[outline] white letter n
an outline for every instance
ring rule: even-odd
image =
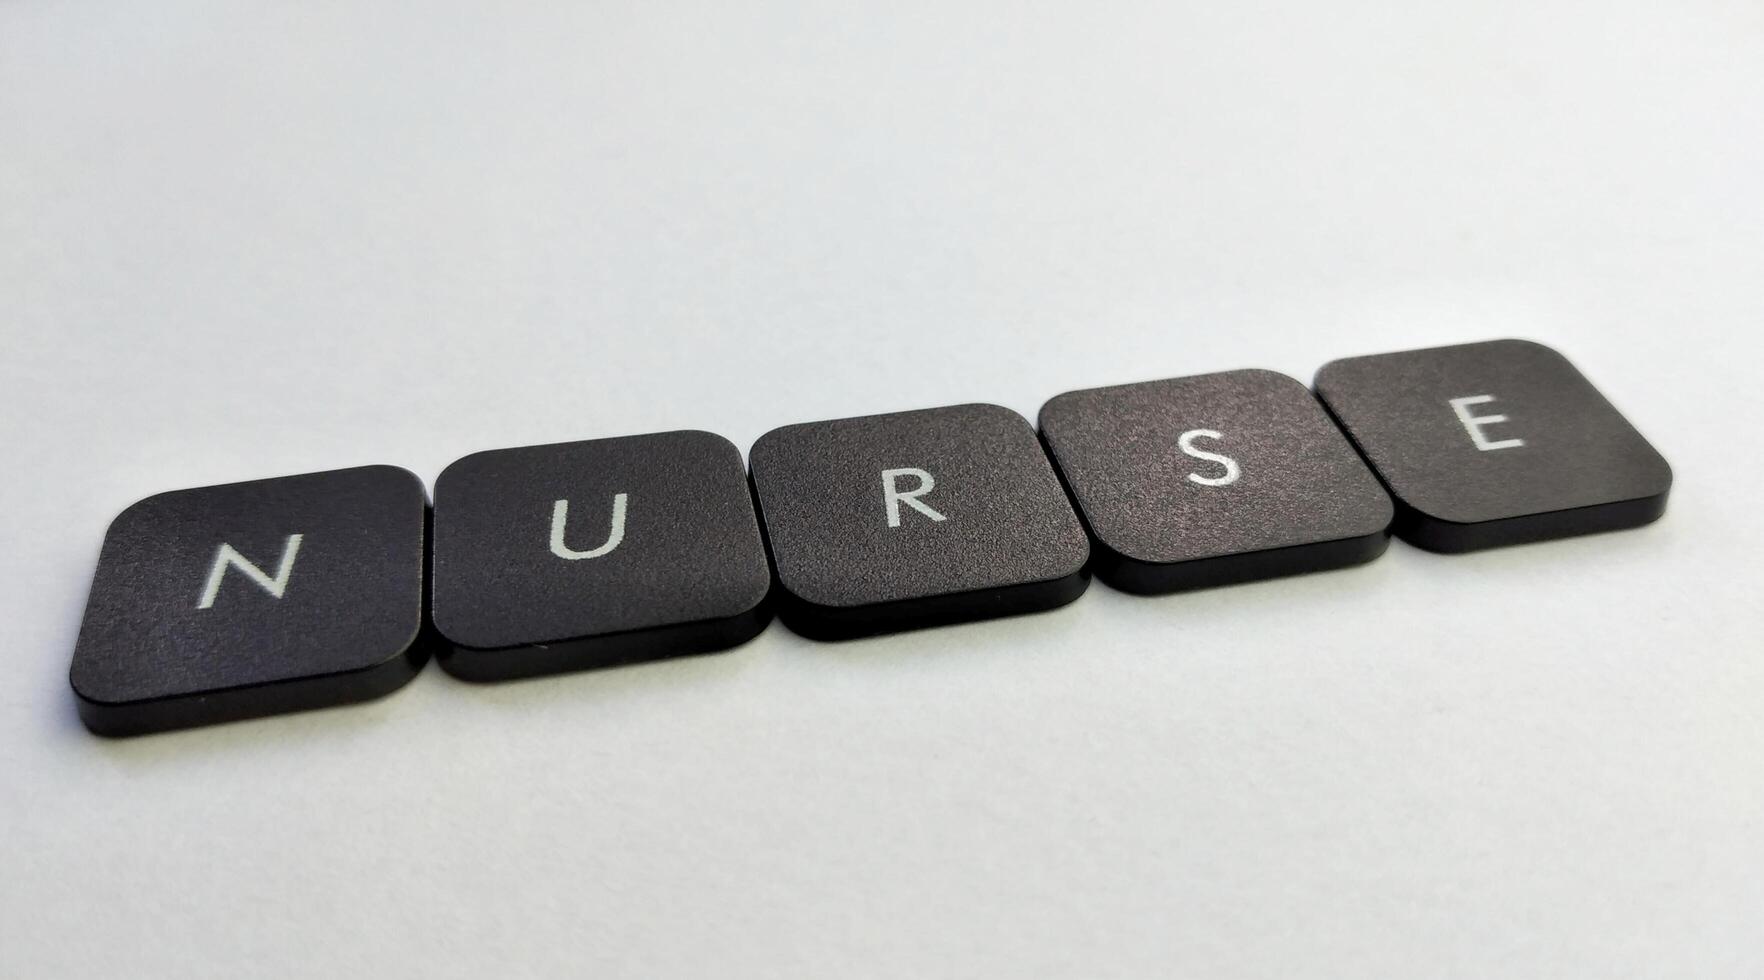
[[[298,532],[287,537],[282,555],[274,578],[270,577],[231,546],[224,542],[218,548],[197,609],[210,609],[217,598],[227,568],[232,566],[278,600],[284,595],[303,536]]]

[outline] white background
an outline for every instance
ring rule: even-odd
[[[1757,977],[1764,973],[1764,626],[1758,573],[1764,242],[1764,6],[1734,2],[1222,3],[232,3],[0,2],[0,631],[0,976],[1130,977]],[[776,424],[984,399],[1025,413],[1066,389],[1256,365],[1308,378],[1329,358],[1502,336],[1539,338],[1568,353],[1664,452],[1678,473],[1668,517],[1644,530],[1455,558],[1398,545],[1365,568],[1155,600],[1098,586],[1058,613],[838,645],[808,643],[778,626],[731,654],[492,687],[466,686],[433,669],[375,704],[114,743],[81,730],[64,677],[103,527],[128,502],[165,489],[386,461],[432,477],[469,450],[688,427],[712,428],[744,447]]]

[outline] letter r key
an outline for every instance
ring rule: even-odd
[[[778,573],[780,618],[795,631],[817,638],[842,638],[1051,608],[1074,600],[1087,586],[1088,541],[1031,428],[1021,416],[995,405],[961,406],[786,426],[763,435],[750,451],[752,476]]]

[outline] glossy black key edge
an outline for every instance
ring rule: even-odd
[[[1038,430],[1038,437],[1089,539],[1091,550],[1090,568],[1098,579],[1113,588],[1133,595],[1162,595],[1345,568],[1370,562],[1386,552],[1393,530],[1389,527],[1367,535],[1255,552],[1176,562],[1151,562],[1129,556],[1107,545],[1095,532],[1044,434]]]
[[[761,634],[773,616],[769,597],[744,612],[728,617],[550,643],[497,648],[470,647],[443,640],[437,655],[438,664],[450,675],[470,682],[494,682],[613,667],[723,651],[745,643]]]
[[[1594,505],[1526,515],[1486,522],[1462,523],[1427,514],[1402,499],[1322,393],[1324,373],[1337,361],[1332,361],[1319,368],[1311,386],[1326,411],[1389,494],[1396,510],[1391,533],[1412,545],[1437,554],[1457,554],[1641,527],[1659,520],[1665,513],[1671,485],[1657,494]]]
[[[430,647],[419,638],[401,653],[371,668],[222,690],[196,698],[176,697],[118,704],[91,699],[75,690],[79,717],[92,733],[109,737],[141,735],[369,701],[386,696],[413,680],[430,656]]]
[[[1089,585],[1088,569],[1053,580],[856,607],[835,607],[806,602],[780,587],[777,604],[779,618],[791,631],[814,641],[838,641],[1047,611],[1069,604],[1081,596]]]
[[[422,613],[419,628],[405,648],[372,667],[217,690],[195,698],[187,695],[118,703],[91,698],[79,690],[70,665],[69,682],[75,696],[77,713],[83,725],[95,735],[116,738],[152,734],[379,700],[405,686],[419,674],[440,643],[428,616],[428,585],[433,508],[425,505],[424,518]]]
[[[1087,590],[1091,578],[1089,560],[1072,574],[1049,580],[926,598],[916,598],[847,608],[814,603],[794,595],[780,580],[757,484],[749,471],[749,484],[760,520],[761,535],[772,574],[772,595],[777,617],[791,631],[810,640],[834,642],[1053,610],[1075,601]]]
[[[1668,492],[1656,495],[1609,503],[1509,518],[1498,521],[1469,524],[1454,522],[1427,514],[1398,500],[1395,533],[1409,543],[1424,550],[1444,554],[1456,554],[1641,527],[1656,521],[1665,514]]]

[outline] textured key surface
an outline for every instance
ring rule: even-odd
[[[1397,532],[1420,546],[1442,551],[1459,551],[1646,524],[1662,515],[1673,476],[1665,460],[1566,358],[1549,347],[1527,341],[1497,341],[1336,360],[1318,371],[1317,392],[1393,493],[1399,506]]]
[[[990,405],[959,406],[787,426],[763,435],[751,452],[752,473],[781,588],[780,615],[793,629],[811,636],[837,638],[1050,608],[1075,599],[1087,584],[1088,541],[1029,424],[1013,411]]]
[[[1127,591],[1155,593],[1342,566],[1370,560],[1384,551],[1393,512],[1389,497],[1310,392],[1300,382],[1269,370],[1237,371],[1069,392],[1051,399],[1040,412],[1041,432],[1095,539],[1097,576]]]
[[[436,481],[432,618],[445,644],[440,661],[449,672],[474,680],[501,679],[727,648],[755,636],[767,624],[770,574],[740,453],[730,442],[709,432],[681,431],[475,453],[451,464]]]
[[[421,633],[426,496],[419,480],[410,472],[383,465],[162,493],[131,506],[114,520],[106,535],[69,674],[85,723],[100,734],[134,734],[365,699],[393,690],[414,676],[426,656]]]

